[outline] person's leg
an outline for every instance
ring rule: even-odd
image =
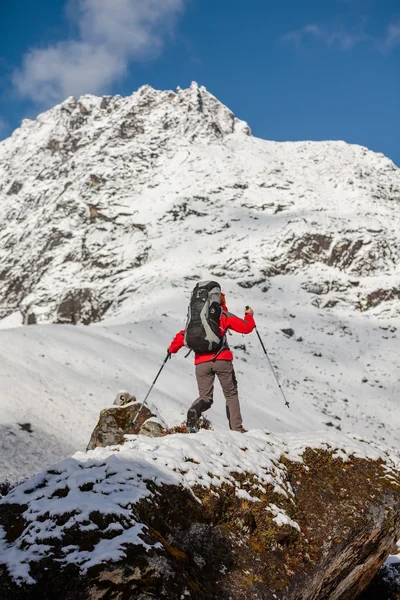
[[[226,402],[226,408],[230,429],[238,431],[243,429],[242,419],[239,402],[237,382],[232,362],[230,361],[216,360],[214,368],[220,382]]]
[[[213,370],[213,363],[210,361],[202,363],[196,365],[195,370],[196,377],[199,393],[198,397],[191,406],[187,414],[187,428],[192,431],[197,431],[197,422],[201,414],[210,408],[213,402],[213,394],[215,374]]]

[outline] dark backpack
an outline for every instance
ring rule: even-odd
[[[213,280],[208,282],[201,282],[196,285],[192,293],[189,307],[184,339],[185,339],[185,345],[197,354],[208,353],[213,352],[218,353],[224,344],[225,336],[220,334],[220,329],[219,325],[222,312],[222,308],[220,302],[221,289],[219,284]]]

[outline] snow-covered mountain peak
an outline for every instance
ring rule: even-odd
[[[147,84],[141,87],[129,97],[123,98],[119,95],[99,97],[87,94],[79,98],[71,97],[37,117],[36,121],[24,120],[20,129],[13,134],[14,143],[25,141],[26,135],[38,135],[42,142],[47,141],[47,147],[51,150],[75,150],[103,135],[105,128],[111,137],[129,139],[141,135],[145,135],[165,144],[170,139],[182,134],[192,141],[201,137],[206,143],[232,133],[241,133],[252,135],[248,124],[236,118],[232,112],[203,87],[194,82],[187,90],[178,88],[176,92],[156,90]],[[74,144],[69,140],[74,131]]]
[[[397,277],[400,259],[398,203],[400,199],[400,171],[386,157],[343,142],[274,143],[252,138],[248,127],[204,88],[194,83],[188,89],[171,92],[144,86],[129,97],[71,97],[23,126],[0,146],[0,187],[2,218],[0,233],[0,280],[1,318],[19,310],[31,322],[63,321],[88,323],[119,312],[128,298],[131,302],[139,287],[141,301],[158,276],[161,287],[182,286],[196,276],[226,278],[244,288],[256,288],[264,294],[275,276],[301,273],[301,287],[314,295],[313,302],[319,306],[321,297],[329,294],[322,305],[346,303],[361,311],[396,299],[400,293],[391,280],[371,281],[370,276]]]

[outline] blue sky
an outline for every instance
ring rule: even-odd
[[[0,7],[0,139],[7,137],[24,117],[32,118],[68,95],[87,93],[127,95],[145,83],[161,89],[186,87],[194,80],[206,87],[252,127],[254,135],[272,140],[339,139],[360,144],[384,153],[400,166],[400,0],[111,0],[19,0]]]

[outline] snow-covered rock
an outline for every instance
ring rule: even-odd
[[[259,430],[247,434],[204,431],[197,434],[175,434],[155,439],[137,436],[123,445],[77,453],[18,486],[0,501],[0,595],[11,600],[57,597],[61,600],[109,597],[139,599],[217,598],[221,600],[273,600],[348,600],[356,598],[373,577],[400,535],[398,456],[343,435],[322,433],[311,435],[278,436]]]
[[[162,433],[163,427],[157,418],[146,406],[144,406],[133,397],[131,401],[122,405],[113,406],[102,410],[97,424],[93,431],[86,450],[92,450],[98,447],[104,447],[123,444],[126,439],[126,436],[140,434],[148,435],[151,437],[159,437]],[[121,401],[121,395],[118,395],[118,401]]]

